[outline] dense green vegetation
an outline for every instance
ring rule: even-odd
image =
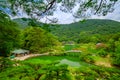
[[[40,27],[45,30],[50,32],[51,30],[52,29],[50,28],[55,29],[59,26],[61,25],[57,24],[53,25],[55,24],[48,24],[36,21],[35,19],[25,18],[17,18],[12,20],[18,24],[20,29],[25,29],[26,27],[33,26]],[[54,26],[54,27],[53,28],[53,26]],[[56,26],[57,26],[57,27],[56,28]]]
[[[85,63],[81,63],[81,61],[78,57],[68,56],[41,56],[39,57],[31,58],[27,60],[19,62],[16,62],[17,64],[19,63],[19,65],[17,66],[15,66],[11,68],[10,67],[6,69],[2,72],[0,74],[0,79],[2,80],[6,79],[7,80],[15,79],[13,80],[56,80],[60,79],[64,80],[68,79],[69,80],[89,80],[102,79],[107,80],[120,79],[120,70],[116,68],[110,68],[106,67],[108,68],[101,66],[102,67],[98,66],[92,65]],[[70,66],[71,64],[67,62],[70,65],[64,65],[66,64],[65,62],[61,64],[58,63],[63,59],[67,59],[75,62],[77,61],[78,63],[80,60],[80,67],[74,67]]]
[[[105,40],[103,39],[107,39],[104,37],[108,37],[108,36],[113,34],[116,33],[120,32],[120,23],[115,21],[109,20],[105,20],[93,19],[89,19],[91,20],[87,20],[83,22],[77,22],[70,24],[62,25],[59,27],[56,28],[58,29],[53,29],[52,32],[54,35],[59,36],[59,40],[62,41],[74,41],[78,43],[87,42],[100,42]]]
[[[2,55],[0,58],[0,80],[104,80],[119,80],[120,78],[120,27],[120,23],[115,21],[107,20],[88,20],[82,23],[79,22],[70,24],[71,25],[58,25],[46,24],[34,22],[34,19],[31,23],[31,20],[24,24],[23,25],[21,20],[20,22],[22,23],[17,24],[14,20],[14,23],[6,14],[1,11],[0,12],[0,54]],[[39,53],[41,54],[45,52],[49,52],[49,56],[40,56],[32,58],[30,58],[24,61],[17,61],[9,59],[10,54],[11,56],[11,51],[15,49],[16,48],[21,48],[25,49],[30,50],[31,53]],[[27,21],[26,19],[23,21]]]
[[[50,50],[54,50],[52,49],[57,48],[57,46],[61,45],[60,44],[56,37],[47,31],[43,29],[42,30],[39,26],[38,28],[37,25],[29,25],[32,26],[27,28],[26,26],[24,29],[21,29],[19,25],[20,24],[18,24],[10,19],[9,16],[4,13],[5,12],[0,11],[0,19],[1,17],[0,22],[0,46],[1,44],[0,49],[0,55],[2,55],[6,56],[10,55],[10,52],[16,48],[22,48],[30,50],[30,51],[35,53],[36,52],[46,52]]]
[[[25,29],[24,28],[24,32],[23,30],[22,32],[21,36],[22,34],[22,38],[21,42],[22,48],[30,50],[32,52],[44,52],[52,50],[56,47],[60,45],[60,44],[56,37],[44,30],[39,27],[29,27]]]
[[[5,12],[0,11],[0,55],[7,56],[9,55],[10,51],[14,48],[19,46],[19,44],[18,43],[20,38],[19,37],[20,30],[16,27],[19,26],[14,22],[10,20],[9,16],[4,13]]]
[[[20,27],[20,28],[24,28],[30,26],[36,26],[41,27],[41,28],[46,30],[52,33],[53,35],[58,36],[59,41],[64,42],[62,43],[68,42],[66,43],[71,43],[73,41],[77,43],[82,43],[97,42],[95,43],[100,42],[104,42],[108,41],[111,37],[113,35],[117,33],[119,33],[120,29],[120,23],[116,21],[108,20],[92,19],[87,20],[83,22],[77,22],[70,24],[61,25],[53,24],[55,25],[51,24],[46,24],[38,22],[35,20],[33,20],[25,18],[21,18],[19,19],[14,19],[14,21],[18,23]]]

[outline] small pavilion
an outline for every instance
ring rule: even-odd
[[[12,51],[12,54],[16,57],[20,57],[30,54],[30,51],[29,50],[19,49],[15,49],[16,50]]]

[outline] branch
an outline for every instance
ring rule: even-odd
[[[101,7],[102,5],[103,0],[101,0],[98,8],[95,13],[96,15],[97,13]]]
[[[33,12],[38,16],[40,16],[45,13],[52,8],[52,7],[56,0],[53,0],[47,4],[45,10],[44,11],[40,13],[36,12]]]
[[[54,20],[55,19],[56,19],[55,17],[52,21],[52,19],[50,19],[46,17],[46,19],[53,23],[57,23],[58,21],[59,20]],[[47,22],[47,21],[46,20],[46,22]]]
[[[89,0],[84,6],[84,8],[93,1],[91,0]]]
[[[45,11],[42,13],[46,13],[49,9],[50,10],[53,5],[54,4],[56,0],[54,0],[49,3],[48,4],[46,7]]]

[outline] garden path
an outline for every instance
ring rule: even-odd
[[[41,54],[31,54],[20,57],[16,57],[13,59],[11,60],[20,60],[20,61],[33,57],[39,56],[48,55],[50,53],[45,53]]]

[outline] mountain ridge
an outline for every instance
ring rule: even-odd
[[[28,26],[35,26],[42,27],[42,28],[47,30],[49,31],[56,36],[58,36],[58,39],[61,41],[68,41],[68,40],[72,41],[76,41],[81,37],[80,35],[84,33],[86,33],[86,35],[91,35],[89,36],[97,34],[104,35],[114,34],[120,32],[120,22],[114,21],[115,20],[99,19],[89,19],[81,22],[81,21],[69,24],[61,24],[63,25],[57,24],[47,24],[35,21],[31,19],[32,20],[28,19],[28,20],[23,18],[23,21],[19,20],[20,19],[16,20],[18,19],[14,20],[14,21],[20,24],[23,23],[21,24],[25,26],[24,27],[22,26],[23,29]],[[24,23],[26,24],[23,24]]]

